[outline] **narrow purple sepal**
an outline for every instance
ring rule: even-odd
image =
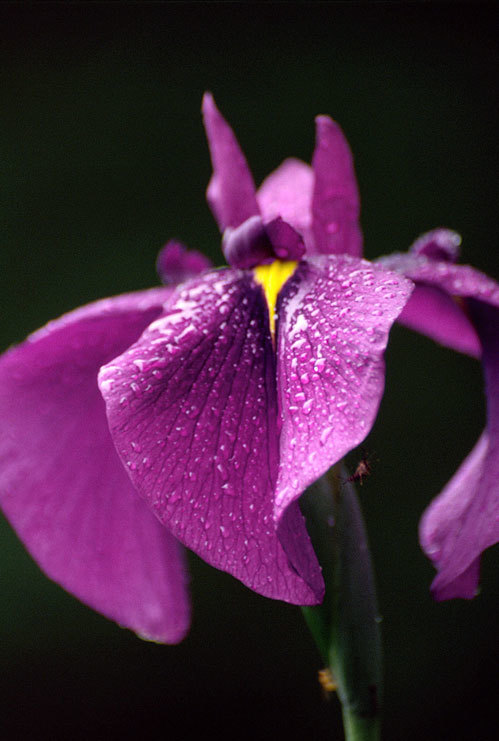
[[[278,305],[278,335],[277,365],[280,415],[282,420],[280,439],[280,463],[276,497],[276,518],[314,481],[364,439],[373,424],[384,389],[384,353],[390,328],[410,295],[413,286],[410,281],[357,258],[337,255],[307,258],[283,288]]]
[[[484,370],[487,404],[487,422],[486,429],[475,447],[443,491],[430,505],[423,516],[420,528],[420,538],[422,547],[435,564],[438,574],[431,588],[437,599],[449,599],[455,597],[472,598],[476,593],[478,582],[478,563],[481,552],[499,541],[499,309],[475,300],[470,300],[471,315],[483,347],[482,361]]]
[[[245,157],[232,130],[218,110],[211,93],[205,93],[202,105],[203,118],[209,145],[213,169],[213,174],[207,189],[207,200],[222,232],[228,227],[235,228],[252,216],[259,214],[254,182]]]
[[[105,407],[97,385],[98,368],[128,347],[160,313],[171,292],[165,288],[120,296],[85,306],[49,324],[0,357],[0,499],[3,511],[35,560],[46,574],[89,606],[147,638],[169,643],[179,642],[188,630],[190,613],[183,553],[175,539],[156,521],[135,492],[118,457],[108,429]]]
[[[425,256],[430,259],[448,262],[456,262],[459,256],[461,241],[461,236],[457,233],[451,230],[443,228],[437,228],[420,236],[413,244],[410,249],[413,254]]]
[[[312,214],[312,196],[314,184],[314,177],[312,169],[309,165],[297,159],[288,158],[276,170],[266,177],[257,192],[257,199],[264,222],[269,223],[279,217],[294,228],[303,238],[309,252],[313,253]]]
[[[359,224],[360,201],[351,152],[345,137],[339,126],[327,116],[317,116],[316,121],[316,145],[312,162],[315,179],[312,203],[312,211],[314,242],[314,254],[347,254],[360,257],[362,253],[362,235]]]
[[[182,243],[176,240],[170,240],[160,251],[157,258],[156,265],[157,272],[164,285],[176,285],[201,273],[213,267],[210,259],[196,250],[190,250]]]
[[[118,451],[137,490],[159,518],[177,538],[212,565],[230,573],[259,594],[299,604],[316,604],[322,600],[323,580],[298,507],[292,507],[286,515],[286,528],[280,541],[274,517],[274,493],[278,467],[277,401],[275,359],[269,327],[268,310],[261,289],[248,273],[227,269],[208,273],[179,288],[163,316],[148,327],[136,344],[102,369],[98,380],[107,406],[109,425]]]

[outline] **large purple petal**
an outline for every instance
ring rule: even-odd
[[[206,93],[203,98],[202,111],[211,157],[213,169],[213,174],[207,189],[207,200],[222,232],[228,227],[235,228],[251,216],[258,215],[259,211],[255,194],[256,190],[252,176],[243,153],[232,130],[217,108],[211,94]]]
[[[94,609],[144,636],[170,643],[181,640],[189,626],[189,611],[184,563],[179,545],[155,519],[136,494],[117,455],[108,429],[104,403],[97,387],[98,368],[128,347],[161,311],[161,306],[171,293],[168,289],[155,289],[96,302],[67,315],[41,329],[21,345],[10,350],[0,358],[0,499],[4,512],[36,561],[49,576]]]
[[[312,216],[312,195],[314,183],[314,176],[311,167],[298,159],[290,158],[282,163],[279,168],[270,174],[263,182],[257,192],[257,199],[264,222],[269,222],[279,217],[289,224],[301,234],[309,251],[313,251]]]
[[[184,543],[209,563],[228,572],[260,594],[306,605],[321,601],[323,590],[322,577],[300,514],[295,505],[287,516],[283,540],[287,553],[277,537],[273,509],[278,463],[278,444],[275,357],[270,336],[268,310],[261,289],[247,272],[229,269],[212,272],[179,288],[165,315],[152,324],[133,347],[102,369],[99,383],[107,405],[110,427],[119,453],[130,473],[133,483],[161,521]]]
[[[432,503],[423,516],[420,528],[420,537],[422,546],[439,571],[432,586],[436,599],[447,599],[457,597],[471,598],[475,596],[478,582],[478,569],[479,557],[482,551],[499,540],[499,309],[471,299],[471,314],[483,347],[483,361],[487,399],[487,423],[486,430],[471,453],[439,496]]]
[[[466,302],[459,300],[474,298],[499,308],[499,284],[481,272],[467,265],[455,265],[448,261],[438,261],[416,252],[402,254],[398,252],[375,261],[387,269],[394,270],[410,278],[416,283],[417,287],[399,318],[400,323],[429,336],[444,345],[478,358],[481,353],[480,341],[473,322],[470,318]],[[438,230],[452,234],[448,230]]]
[[[361,257],[362,253],[362,235],[359,224],[360,201],[351,152],[343,133],[338,125],[327,116],[318,116],[316,120],[316,145],[312,162],[315,179],[312,203],[313,231],[315,243],[313,250],[315,254],[348,254]],[[312,250],[307,251],[312,255]]]
[[[282,426],[280,438],[280,466],[277,488],[276,513],[278,517],[301,493],[307,486],[364,439],[373,424],[384,389],[384,353],[390,328],[410,294],[413,285],[401,276],[378,268],[365,261],[347,256],[312,257],[302,263],[282,291],[278,307],[278,385]]]

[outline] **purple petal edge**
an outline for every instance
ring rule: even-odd
[[[52,322],[0,357],[0,501],[4,512],[24,544],[46,574],[86,604],[145,638],[173,644],[181,640],[188,630],[190,614],[184,558],[180,546],[150,514],[133,489],[118,458],[108,430],[104,404],[96,384],[99,366],[124,350],[160,312],[171,291],[163,288],[102,300],[79,309]]]

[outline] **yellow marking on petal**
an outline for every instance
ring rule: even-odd
[[[293,274],[298,264],[297,261],[286,261],[276,260],[271,263],[258,266],[253,270],[255,279],[263,288],[269,311],[269,320],[272,339],[275,341],[275,326],[277,297],[281,289],[285,283]]]

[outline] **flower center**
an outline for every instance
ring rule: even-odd
[[[254,268],[253,271],[256,282],[262,286],[267,303],[269,314],[269,322],[272,339],[275,343],[275,334],[276,304],[278,295],[283,285],[293,274],[298,264],[298,261],[286,261],[276,260],[271,263],[260,265]]]

